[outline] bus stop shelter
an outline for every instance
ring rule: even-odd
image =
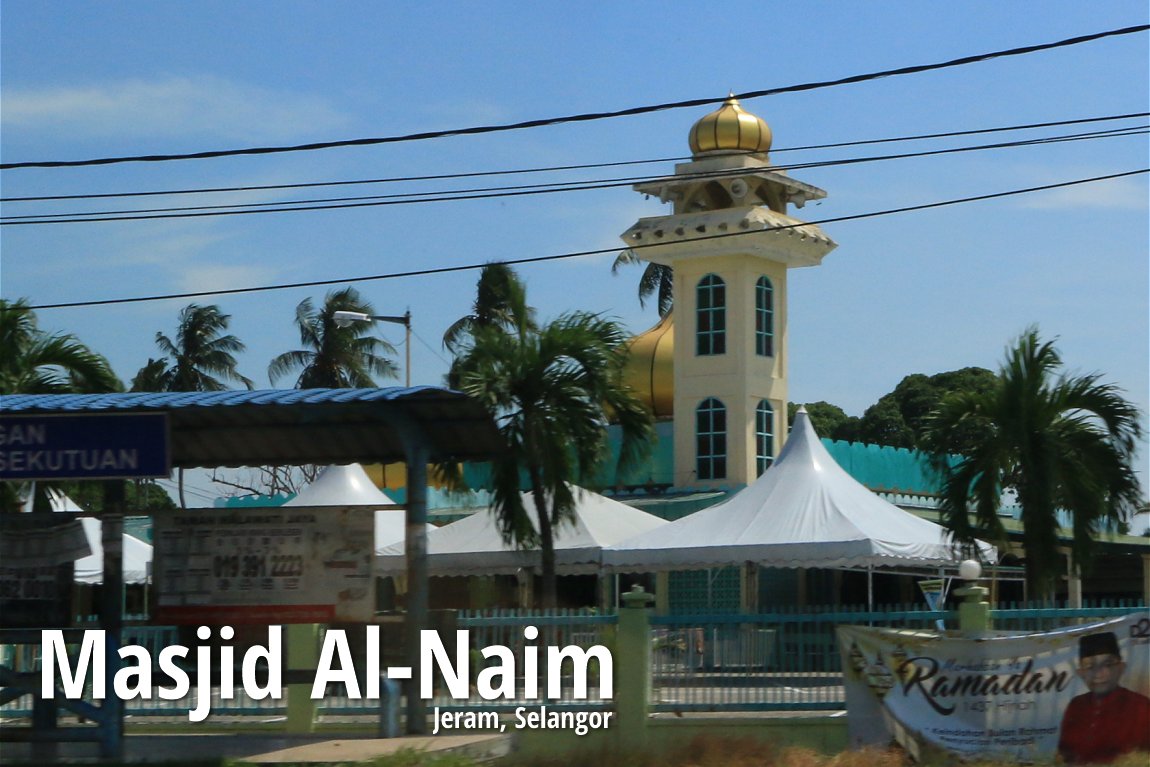
[[[166,469],[288,465],[405,462],[407,472],[406,535],[405,548],[409,589],[404,636],[413,677],[407,697],[407,731],[419,735],[426,729],[426,709],[416,692],[420,677],[419,630],[427,623],[426,494],[428,463],[497,459],[502,443],[496,424],[481,404],[457,392],[437,386],[388,388],[36,395],[12,394],[0,398],[0,425],[9,433],[16,423],[26,424],[64,416],[95,418],[98,433],[114,436],[120,415],[162,414],[167,444],[155,447],[166,452]],[[103,520],[105,593],[117,595],[105,602],[100,625],[118,648],[122,618],[118,596],[123,578],[120,542],[123,506],[122,483],[110,483]],[[118,475],[69,476],[33,468],[32,473],[12,471],[23,464],[10,452],[18,447],[7,441],[1,445],[0,480],[107,479]],[[104,756],[116,756],[122,747],[122,706],[111,696],[102,736]],[[52,739],[67,740],[67,733],[59,732]]]

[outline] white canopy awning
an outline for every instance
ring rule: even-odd
[[[598,573],[602,548],[668,524],[658,517],[589,491],[576,488],[575,520],[555,529],[556,570],[560,574]],[[515,573],[520,568],[537,568],[540,562],[538,549],[519,550],[513,544],[504,542],[493,512],[489,508],[431,532],[428,536],[429,572],[435,576],[450,576]],[[377,572],[387,574],[402,572],[404,567],[403,544],[399,543],[385,548],[376,558]],[[524,506],[533,525],[537,528],[537,514],[531,494],[523,493]]]
[[[388,545],[398,542],[401,547],[406,535],[406,512],[374,484],[360,464],[327,466],[312,482],[284,505],[296,507],[303,506],[376,506],[374,517],[374,550],[378,553]],[[434,526],[428,524],[428,530],[435,530]]]
[[[78,583],[99,584],[103,583],[103,559],[102,522],[96,517],[81,517],[80,521],[92,553],[74,561],[74,569],[73,580]],[[150,581],[153,552],[153,546],[124,532],[122,553],[123,571],[123,583],[128,584],[142,584]],[[72,499],[63,493],[50,488],[47,492],[51,509],[57,512],[81,512],[82,510]]]
[[[772,466],[752,484],[722,503],[670,523],[648,533],[602,550],[603,566],[616,571],[654,571],[711,568],[750,562],[769,567],[812,567],[841,569],[953,567],[970,555],[952,543],[947,529],[888,503],[859,483],[834,461],[815,434],[805,410],[799,410],[788,441]],[[994,547],[980,542],[980,559],[994,561]]]
[[[74,571],[73,580],[78,583],[99,584],[103,583],[103,564],[102,523],[98,518],[84,517],[80,519],[93,554],[74,561]],[[123,563],[123,583],[128,584],[141,584],[150,582],[153,551],[153,547],[149,544],[125,533],[123,537],[122,559]]]

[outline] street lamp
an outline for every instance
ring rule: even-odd
[[[370,315],[362,312],[348,311],[341,311],[333,312],[333,320],[338,327],[347,327],[356,322],[366,322],[379,321],[400,324],[405,327],[405,367],[406,387],[411,388],[411,310],[406,311],[404,315],[396,316]]]

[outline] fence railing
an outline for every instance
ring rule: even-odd
[[[474,678],[485,668],[500,662],[495,658],[483,659],[482,649],[496,645],[510,648],[515,656],[517,678],[514,689],[520,694],[512,700],[500,699],[489,701],[474,696],[468,701],[446,699],[434,704],[448,710],[474,708],[490,710],[507,710],[543,702],[550,707],[565,709],[597,709],[610,707],[610,702],[601,700],[599,692],[601,666],[594,658],[587,663],[586,676],[587,689],[582,697],[576,697],[575,674],[585,670],[567,659],[557,664],[549,662],[546,647],[574,647],[584,651],[599,644],[613,650],[617,615],[585,609],[462,611],[457,616],[457,628],[468,630],[472,649],[471,672]],[[538,675],[534,686],[538,691],[538,698],[521,695],[526,688],[525,665],[526,654],[531,647],[539,648],[532,652],[537,659]],[[559,685],[560,697],[552,698],[548,693],[548,685],[553,677]],[[532,640],[526,636],[527,627],[534,627],[538,632]]]
[[[845,708],[845,694],[842,684],[842,663],[835,630],[838,625],[864,625],[933,631],[958,628],[955,611],[930,611],[916,605],[893,605],[872,610],[816,607],[749,615],[672,615],[651,617],[652,669],[651,709],[655,711],[825,710]],[[994,630],[1016,633],[1041,632],[1105,619],[1145,608],[1141,602],[1129,601],[1078,608],[1012,605],[991,611]]]
[[[824,710],[843,708],[842,665],[835,633],[837,625],[864,625],[931,630],[958,628],[955,614],[912,606],[888,606],[869,611],[829,607],[739,615],[651,615],[650,648],[651,709],[655,711]],[[505,710],[542,703],[558,708],[605,709],[613,704],[600,698],[598,663],[589,663],[587,697],[575,697],[573,662],[549,665],[545,649],[537,650],[539,698],[525,696],[528,648],[606,646],[614,652],[616,666],[623,661],[616,645],[617,614],[584,610],[457,612],[454,626],[469,630],[471,693],[467,701],[452,699],[442,684],[429,704],[447,710]],[[1046,631],[1121,615],[1146,607],[1140,602],[1098,604],[1086,607],[1008,605],[991,611],[994,629],[1022,633]],[[496,645],[508,648],[515,660],[515,699],[486,701],[474,693],[479,673],[500,663],[498,658],[483,658],[482,649]],[[286,713],[286,700],[252,700],[240,689],[228,700],[212,689],[212,713],[227,716],[278,716]],[[126,625],[122,643],[143,645],[155,660],[163,648],[179,642],[176,627]],[[125,701],[126,712],[139,716],[154,715],[183,716],[196,705],[194,689],[185,699],[170,701],[158,699]],[[321,715],[335,716],[379,713],[374,701],[354,700],[334,690],[318,704]],[[0,664],[18,672],[39,672],[39,645],[0,645]],[[29,716],[31,702],[26,695],[0,705],[0,718]],[[546,699],[549,674],[560,680],[560,698]],[[529,625],[539,630],[533,639],[524,632]]]
[[[527,689],[525,675],[528,648],[535,647],[538,695],[550,707],[565,709],[596,709],[610,706],[599,698],[600,667],[594,659],[589,664],[587,697],[575,697],[574,673],[577,669],[570,659],[556,665],[549,663],[546,647],[578,647],[585,650],[597,644],[613,648],[616,614],[602,614],[591,610],[555,610],[531,611],[518,610],[460,611],[456,614],[455,627],[468,630],[471,647],[469,658],[472,692],[480,672],[499,663],[497,658],[483,658],[482,649],[496,645],[507,647],[514,654],[517,698],[487,701],[475,694],[463,701],[452,698],[443,684],[436,684],[436,695],[428,704],[446,710],[511,710],[520,706],[538,705],[541,700],[521,694]],[[211,712],[219,716],[276,716],[286,714],[286,699],[252,699],[237,682],[235,691],[225,699],[218,686],[211,688]],[[182,716],[198,706],[194,667],[188,669],[193,689],[184,697],[172,700],[135,698],[125,702],[125,711],[136,716]],[[161,649],[179,643],[177,626],[125,626],[121,643],[143,646],[156,663]],[[317,705],[321,715],[373,715],[379,713],[379,702],[348,697],[342,689],[332,688]],[[39,672],[42,661],[39,644],[0,645],[0,664],[20,673]],[[30,698],[23,696],[0,706],[0,718],[30,716]],[[552,675],[559,677],[561,697],[549,699],[547,684]],[[69,645],[69,654],[74,668],[80,647]],[[538,629],[534,639],[524,636],[528,626]],[[85,699],[91,699],[91,678],[89,674]],[[233,676],[237,681],[242,677],[238,666]],[[450,651],[455,643],[444,641]],[[160,679],[158,666],[152,671]]]
[[[940,621],[954,620],[951,613],[898,606],[876,611],[812,608],[801,611],[735,615],[652,616],[652,711],[795,710],[842,709],[845,700],[842,685],[842,666],[835,633],[836,626],[865,624],[936,630]]]
[[[1042,632],[1128,614],[1137,610],[1146,608],[1145,603],[1137,600],[1102,600],[1085,607],[1068,607],[1065,603],[1044,605],[1034,604],[1009,603],[990,611],[994,630],[1021,633]]]

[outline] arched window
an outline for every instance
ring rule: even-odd
[[[724,479],[727,475],[727,420],[726,409],[722,402],[715,398],[708,398],[699,405],[696,411],[696,462],[698,479]]]
[[[756,282],[755,301],[755,342],[756,354],[762,356],[773,356],[774,352],[773,343],[774,328],[773,323],[773,287],[769,277],[763,276]]]
[[[759,476],[768,469],[773,461],[773,447],[774,411],[769,401],[763,398],[756,407],[756,471]]]
[[[696,290],[697,298],[696,303],[697,309],[696,350],[697,356],[705,356],[725,354],[725,329],[726,325],[725,302],[725,283],[717,274],[707,274],[698,282]]]

